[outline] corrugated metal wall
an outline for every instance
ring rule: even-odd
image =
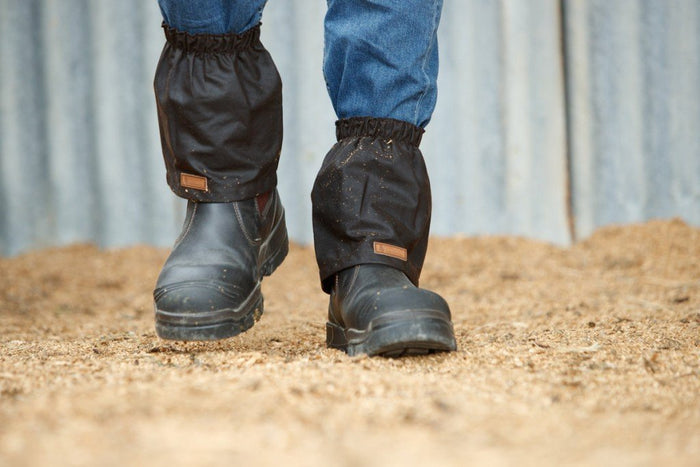
[[[446,2],[441,27],[441,65],[438,105],[423,147],[427,158],[434,191],[434,232],[445,235],[456,232],[475,233],[505,233],[520,234],[565,243],[569,238],[567,223],[567,189],[564,84],[561,51],[559,2],[550,0],[528,1],[517,0],[487,1]]]
[[[151,86],[153,71],[162,43],[157,5],[139,0],[102,1],[94,0],[50,0],[44,1],[0,0],[0,179],[1,253],[10,254],[29,248],[89,240],[105,245],[124,245],[139,242],[169,243],[175,234],[179,208],[163,183],[163,165],[159,158],[159,140]]]
[[[434,201],[433,233],[510,233],[567,244],[573,229],[580,238],[601,225],[677,215],[700,225],[700,1],[694,0],[463,0],[446,1],[440,33],[441,59],[438,106],[422,146],[431,175]],[[142,242],[169,246],[180,228],[182,202],[169,193],[164,181],[151,82],[163,40],[156,0],[0,0],[0,254],[12,254],[31,248],[89,240],[109,247]],[[274,56],[284,80],[285,138],[279,179],[293,239],[311,241],[310,190],[318,166],[333,140],[333,115],[321,74],[324,0],[270,0],[263,19],[263,40]]]
[[[654,217],[680,216],[696,225],[700,224],[700,0],[639,1],[579,0],[564,2],[569,106],[569,132],[572,162],[573,202],[577,235],[586,236],[597,226],[613,223],[638,221]]]

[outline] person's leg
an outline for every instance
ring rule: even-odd
[[[233,33],[240,34],[257,25],[261,19],[266,0],[157,0],[165,23],[171,27],[190,34],[220,34]]]
[[[339,119],[336,125],[337,143],[327,155],[317,177],[312,193],[315,248],[323,289],[331,295],[326,344],[349,352],[391,356],[456,348],[449,308],[444,300],[436,294],[417,287],[427,247],[431,207],[430,186],[419,144],[435,105],[438,62],[436,36],[442,5],[442,0],[329,0],[325,26],[324,72],[330,96]]]
[[[282,137],[281,81],[272,59],[259,40],[259,26],[249,24],[259,20],[264,1],[180,0],[159,0],[165,20],[164,28],[167,40],[156,71],[155,84],[156,98],[168,183],[178,196],[198,201],[215,202],[239,201],[270,191],[276,186],[276,172]],[[225,31],[227,27],[244,29],[240,35],[236,29]]]
[[[283,210],[276,192],[276,173],[282,138],[282,102],[280,78],[270,56],[259,40],[259,20],[265,0],[159,0],[163,15],[166,41],[156,72],[154,84],[163,152],[169,185],[175,194],[189,200],[183,230],[161,272],[154,293],[157,331],[160,337],[183,340],[207,340],[232,336],[248,329],[262,313],[261,279],[280,264],[287,252],[287,238]]]
[[[325,21],[325,47],[323,68],[329,94],[338,118],[363,117],[394,118],[423,128],[428,124],[435,106],[437,93],[438,55],[437,31],[443,0],[328,0],[328,9]]]

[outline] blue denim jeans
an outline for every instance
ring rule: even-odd
[[[426,126],[434,110],[437,94],[438,53],[437,32],[443,0],[327,0],[328,8],[325,20],[325,45],[323,70],[330,98],[339,119],[362,116],[398,119],[422,127]],[[259,23],[267,0],[158,0],[165,21],[169,26],[193,34],[218,34],[230,32],[241,33]]]

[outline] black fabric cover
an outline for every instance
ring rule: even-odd
[[[336,124],[338,141],[326,156],[315,182],[312,193],[314,243],[323,288],[327,293],[331,290],[333,276],[339,271],[360,264],[384,264],[403,271],[413,283],[417,285],[426,252],[431,213],[431,197],[429,181],[422,154],[418,147],[423,132],[421,128],[399,120],[362,117],[339,120]],[[375,242],[406,249],[407,260],[375,253]]]
[[[269,54],[261,43],[259,25],[241,34],[188,34],[164,25],[167,40],[157,67],[154,84],[163,152],[167,171],[167,182],[176,195],[192,200],[203,202],[232,202],[251,198],[271,190],[277,185],[276,173],[282,142],[282,86],[278,72]],[[206,178],[206,190],[189,188],[180,184],[183,174]]]

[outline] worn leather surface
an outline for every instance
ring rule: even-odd
[[[264,256],[261,252],[261,247],[275,226],[283,221],[283,210],[277,192],[273,192],[260,213],[256,199],[230,203],[205,203],[189,202],[183,230],[164,266],[158,278],[154,294],[157,309],[175,312],[197,312],[237,308],[258,286],[263,273]],[[286,232],[280,236],[286,243]]]
[[[448,322],[451,318],[449,307],[443,298],[429,290],[417,288],[401,271],[382,265],[366,265],[357,266],[343,271],[337,275],[331,292],[329,312],[329,322],[347,329],[365,330],[371,322],[384,315],[400,312],[410,319],[412,312],[440,312]]]

